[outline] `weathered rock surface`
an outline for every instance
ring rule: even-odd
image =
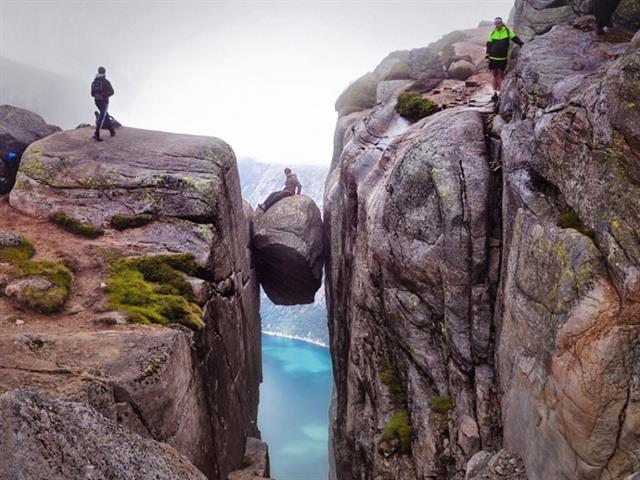
[[[38,115],[30,111],[8,105],[2,105],[0,108],[0,158],[6,158],[7,153],[11,151],[21,155],[30,144],[55,132],[61,130],[57,127],[49,125]]]
[[[467,464],[464,480],[528,480],[522,460],[518,456],[504,450],[501,451],[493,454],[491,452],[483,451],[479,452],[472,457]]]
[[[505,446],[523,457],[530,479],[598,479],[621,478],[638,469],[640,402],[638,360],[638,340],[640,332],[640,247],[637,235],[639,228],[640,115],[636,103],[639,97],[640,35],[630,44],[594,41],[592,34],[560,25],[524,47],[514,72],[504,89],[503,111],[514,118],[503,129],[505,244],[500,309],[498,358]],[[574,217],[573,229],[561,224],[561,214]]]
[[[253,245],[259,282],[272,302],[279,305],[313,304],[315,294],[321,286],[324,259],[323,252],[323,226],[320,211],[312,199],[303,194],[282,199],[264,213],[259,208],[254,220]]]
[[[538,34],[546,33],[553,27],[560,24],[566,23],[584,15],[589,15],[593,13],[593,0],[570,0],[559,2],[555,0],[516,0],[513,21],[517,33],[527,40]],[[614,23],[636,32],[640,27],[640,2],[636,0],[621,0],[614,18]]]
[[[228,480],[251,480],[268,478],[270,474],[270,470],[268,448],[267,444],[255,438],[249,437],[248,439],[242,464],[244,468],[233,472],[229,475]]]
[[[624,478],[640,469],[638,344],[640,336],[640,190],[640,115],[637,104],[640,93],[640,33],[632,40],[622,32],[599,41],[593,34],[566,24],[545,27],[519,52],[504,86],[499,116],[482,107],[484,76],[461,85],[448,78],[435,86],[424,78],[421,93],[431,99],[447,98],[449,108],[411,125],[394,114],[394,100],[403,87],[386,89],[375,108],[339,117],[336,133],[336,147],[325,193],[325,236],[329,246],[326,283],[337,398],[332,437],[335,447],[337,478],[460,479],[468,467],[468,478],[528,478],[534,480],[607,480]],[[570,21],[581,11],[561,2],[517,2],[516,15],[544,25],[547,13],[556,15],[552,22]],[[565,18],[547,9],[571,9]],[[489,454],[503,447],[514,454]],[[475,93],[466,85],[478,82]]]
[[[188,459],[209,478],[224,478],[242,465],[247,438],[259,436],[256,421],[261,371],[259,289],[252,263],[249,224],[244,214],[235,159],[232,150],[219,139],[152,132],[127,128],[99,144],[92,142],[90,129],[60,132],[33,144],[27,149],[10,205],[0,202],[0,225],[31,239],[36,247],[36,259],[64,258],[72,264],[76,275],[69,309],[51,317],[34,315],[27,318],[0,296],[0,359],[0,390],[26,388],[48,399],[79,402],[95,409],[100,415],[145,438],[167,444]],[[103,292],[110,261],[121,256],[193,252],[199,268],[189,280],[203,309],[204,329],[200,332],[127,324],[123,326],[120,312],[110,312]],[[41,218],[57,210],[105,229],[105,235],[92,240],[70,234]],[[116,232],[109,224],[114,214],[132,215],[151,212],[155,221],[140,227]],[[20,325],[10,320],[17,317],[26,319]]]
[[[95,479],[112,478],[138,480],[172,480],[178,478],[188,480],[203,480],[207,478],[185,458],[174,449],[162,443],[143,438],[102,415],[86,404],[45,399],[33,393],[13,390],[0,395],[0,416],[2,423],[0,434],[0,477],[4,479],[52,479],[56,478],[75,479]]]
[[[484,98],[484,83],[468,88],[464,82],[436,81],[438,92],[426,90],[428,98],[441,98],[450,108],[410,125],[393,110],[402,86],[383,97],[387,100],[363,117],[350,117],[343,138],[335,138],[343,145],[340,157],[327,182],[325,197],[325,228],[329,253],[326,283],[337,395],[336,416],[332,434],[338,479],[389,478],[397,479],[448,478],[463,470],[467,460],[481,448],[499,448],[499,413],[493,373],[492,299],[497,288],[499,252],[492,237],[501,233],[491,213],[497,202],[496,179],[489,170],[490,157],[485,138],[485,116],[492,107],[454,107],[476,98]],[[410,439],[405,447],[392,425],[404,414]]]

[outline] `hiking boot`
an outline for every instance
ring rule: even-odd
[[[99,137],[100,136],[94,134],[92,138],[97,141],[100,142],[103,140]]]

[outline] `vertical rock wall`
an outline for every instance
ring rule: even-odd
[[[394,112],[395,100],[404,89],[418,87],[409,81],[383,81],[377,85],[377,105],[343,111],[337,125],[333,166],[325,191],[325,233],[328,250],[327,293],[337,395],[332,433],[338,479],[388,479],[464,478],[465,462],[478,451],[506,448],[521,456],[530,479],[599,480],[623,478],[640,468],[638,365],[640,222],[640,120],[638,116],[640,39],[618,30],[599,42],[592,33],[565,24],[545,27],[521,51],[504,86],[499,115],[482,107],[482,93],[459,90],[468,103],[410,124]],[[522,19],[530,6],[533,20],[541,22],[556,9],[565,6],[573,19],[582,7],[519,1],[515,16]],[[439,99],[449,80],[429,86],[421,77],[425,96]]]
[[[500,222],[491,212],[500,202],[500,184],[490,169],[491,156],[484,128],[491,108],[455,106],[462,95],[483,105],[486,98],[482,85],[450,95],[453,107],[411,125],[394,112],[396,98],[412,81],[384,81],[378,85],[379,104],[371,110],[350,114],[339,119],[336,140],[342,148],[327,182],[325,201],[326,242],[331,246],[327,271],[327,293],[337,395],[336,418],[332,431],[337,473],[339,479],[382,478],[396,479],[449,478],[464,470],[465,461],[482,448],[491,450],[499,446],[499,417],[493,365],[493,305],[498,279]],[[464,88],[464,82],[444,83],[442,89]],[[439,77],[442,67],[423,75]],[[454,38],[468,40],[463,32]]]
[[[639,244],[640,117],[637,108],[640,80],[640,34],[630,44],[615,36],[597,42],[591,34],[562,24],[525,46],[504,90],[503,115],[513,117],[503,130],[505,245],[501,294],[498,357],[505,445],[523,456],[531,479],[619,479],[640,468],[638,364],[640,323]]]

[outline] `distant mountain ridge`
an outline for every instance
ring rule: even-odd
[[[324,286],[317,292],[314,304],[294,306],[275,306],[262,291],[260,312],[262,319],[262,332],[296,338],[328,346],[329,341],[326,317],[326,307]],[[270,193],[277,190],[281,190],[284,184],[284,175],[283,171],[286,165],[264,163],[248,158],[239,158],[238,165],[241,183],[242,196],[255,208]],[[296,173],[303,186],[303,193],[315,200],[322,212],[324,183],[328,173],[328,167],[304,165],[290,165],[289,167]]]

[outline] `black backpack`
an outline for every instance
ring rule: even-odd
[[[91,95],[97,100],[104,100],[104,95],[106,88],[105,79],[99,77],[94,79],[91,85]]]

